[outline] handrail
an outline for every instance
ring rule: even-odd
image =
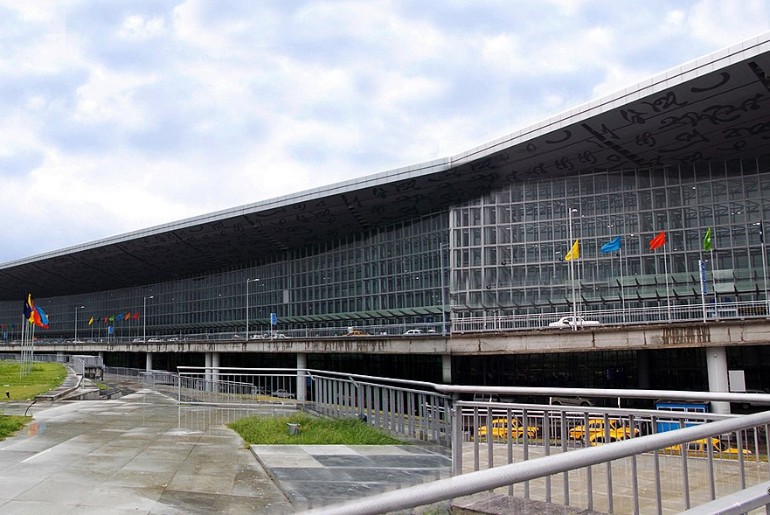
[[[387,513],[422,506],[518,483],[623,458],[725,433],[743,430],[761,425],[770,424],[770,411],[701,425],[624,440],[611,445],[591,447],[469,473],[380,494],[365,498],[310,510],[305,513],[316,515],[357,515]]]
[[[681,513],[680,515],[741,515],[762,507],[770,505],[770,482],[765,482],[745,489],[690,509]]]

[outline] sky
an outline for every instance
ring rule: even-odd
[[[675,66],[770,31],[770,0],[660,0],[602,2],[591,0],[294,1],[290,0],[0,0],[0,264],[87,242],[457,154],[502,137],[584,103],[616,92]]]

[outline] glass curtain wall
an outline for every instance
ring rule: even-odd
[[[320,246],[274,255],[269,262],[255,263],[253,267],[214,271],[209,275],[131,288],[73,296],[35,299],[50,318],[49,329],[36,329],[35,338],[117,340],[183,337],[187,335],[220,335],[228,332],[233,336],[245,334],[247,318],[251,335],[274,329],[282,332],[313,328],[441,322],[442,290],[448,283],[447,261],[441,257],[446,252],[448,213],[444,212],[328,242]],[[0,302],[0,319],[3,340],[15,340],[21,337],[23,300]],[[275,313],[278,324],[271,326],[271,313]]]
[[[699,259],[706,263],[709,295],[723,302],[761,300],[766,297],[766,250],[762,230],[766,221],[770,221],[770,159],[766,156],[758,159],[720,163],[704,162],[686,166],[598,172],[515,184],[453,210],[450,217],[452,278],[451,291],[453,317],[487,316],[571,311],[572,298],[569,264],[565,259],[575,240],[579,240],[579,258],[573,261],[577,296],[582,309],[591,310],[659,306],[661,301],[676,304],[701,303]],[[603,254],[601,247],[620,235],[621,250]],[[650,251],[651,239],[665,231],[666,245]],[[714,251],[704,250],[704,238],[710,227]]]

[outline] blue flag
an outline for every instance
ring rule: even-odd
[[[602,253],[610,253],[615,252],[620,250],[622,245],[621,240],[621,236],[618,236],[606,243],[600,249]]]
[[[49,324],[49,319],[44,311],[40,306],[36,306],[36,308],[39,314],[41,323],[41,327],[47,328]]]

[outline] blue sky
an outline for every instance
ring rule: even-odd
[[[0,0],[0,215],[0,264],[114,235],[460,153],[694,59],[770,30],[770,0],[634,1],[529,0],[425,1],[83,0]]]

